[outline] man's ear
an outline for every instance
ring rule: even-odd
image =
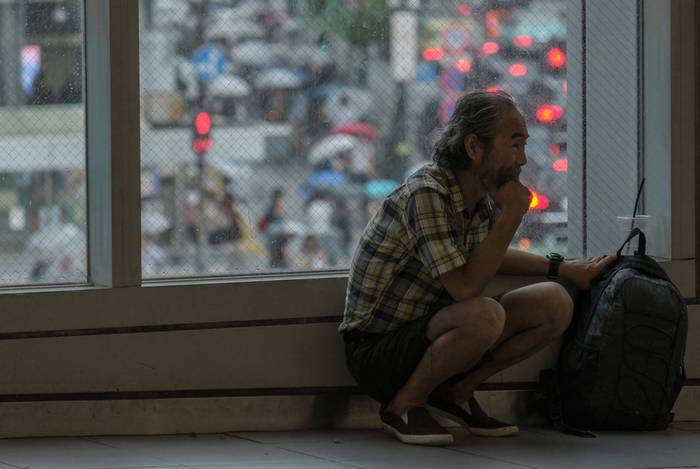
[[[482,146],[476,134],[471,134],[467,135],[464,141],[465,149],[468,158],[471,162],[476,163],[480,162],[482,151]]]

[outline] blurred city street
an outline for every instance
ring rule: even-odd
[[[384,199],[411,172],[430,161],[432,141],[452,113],[457,98],[467,90],[501,90],[512,94],[529,123],[528,163],[521,176],[533,194],[533,204],[513,243],[520,248],[541,252],[554,248],[565,253],[567,217],[566,96],[566,27],[564,2],[560,0],[478,0],[459,2],[404,0],[313,1],[309,0],[140,0],[141,157],[142,177],[142,270],[144,278],[158,278],[346,269],[363,228]],[[82,35],[82,0],[28,2],[17,0],[0,3],[0,38],[4,52],[18,56],[17,64],[5,62],[0,68],[0,142],[0,255],[8,261],[0,273],[1,284],[80,283],[88,282],[87,259]]]

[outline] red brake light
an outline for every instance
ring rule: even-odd
[[[485,88],[485,91],[492,93],[495,93],[499,91],[500,90],[496,87],[489,87]]]
[[[553,143],[549,145],[549,152],[554,156],[559,156],[561,152],[560,146],[558,144],[554,143]]]
[[[423,56],[424,60],[429,61],[437,61],[442,60],[444,56],[444,51],[440,48],[426,48],[423,52]]]
[[[545,195],[536,193],[534,190],[530,190],[532,196],[529,209],[540,210],[546,210],[549,206],[549,199]]]
[[[511,76],[516,77],[520,77],[526,75],[528,71],[526,66],[524,64],[520,63],[514,63],[516,64],[512,64],[509,68],[509,72]]]
[[[566,159],[558,159],[553,162],[552,167],[555,171],[560,172],[567,172],[568,170],[568,160]]]
[[[482,52],[487,55],[491,55],[494,54],[498,52],[500,48],[497,42],[487,42],[483,44],[482,48]]]
[[[487,32],[490,37],[499,37],[501,34],[501,29],[499,16],[499,12],[495,10],[489,10],[485,13],[486,27]]]
[[[471,63],[469,60],[465,59],[460,59],[457,63],[457,68],[460,72],[464,73],[468,73],[471,69]]]
[[[205,112],[199,112],[195,118],[195,129],[198,135],[204,135],[208,134],[211,128],[211,119],[209,113]]]
[[[560,49],[555,47],[549,50],[546,56],[547,63],[552,67],[557,68],[563,67],[566,63],[566,54]]]
[[[462,3],[457,6],[457,10],[460,15],[465,16],[469,16],[471,13],[471,6],[467,4],[463,3]]]
[[[513,44],[517,47],[524,48],[528,48],[533,45],[533,40],[532,36],[528,35],[518,35],[513,40]]]
[[[212,139],[208,138],[204,138],[206,139],[196,140],[193,143],[193,151],[198,154],[206,152],[210,152],[212,148]]]
[[[563,111],[561,107],[556,105],[545,104],[537,107],[536,111],[535,116],[538,121],[542,123],[550,123],[559,118],[563,115]]]

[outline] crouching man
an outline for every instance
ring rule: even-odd
[[[518,433],[518,427],[487,416],[474,398],[474,391],[485,379],[539,351],[568,328],[574,307],[569,293],[556,282],[538,283],[491,298],[482,294],[495,274],[562,276],[580,289],[589,289],[591,280],[605,270],[615,257],[574,260],[563,263],[561,256],[552,253],[545,258],[508,247],[530,204],[531,193],[519,180],[520,168],[526,164],[525,146],[528,134],[524,118],[511,97],[504,93],[473,92],[463,96],[433,149],[433,162],[416,172],[389,196],[365,229],[352,260],[343,321],[339,328],[345,342],[348,368],[362,389],[381,403],[380,417],[385,427],[404,443],[435,445],[452,444],[453,438],[427,411],[428,406],[468,428],[473,435],[502,436]]]

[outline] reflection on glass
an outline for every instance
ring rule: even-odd
[[[87,282],[86,249],[85,154],[82,51],[83,47],[82,20],[83,3],[78,0],[48,1],[8,0],[0,3],[0,285],[63,283],[83,283]]]
[[[412,171],[431,160],[431,138],[451,114],[456,98],[463,92],[476,89],[502,89],[513,95],[527,119],[529,129],[528,164],[521,177],[537,197],[513,244],[527,250],[566,252],[566,29],[564,1],[522,0],[515,2],[483,2],[403,1],[395,11],[384,2],[343,2],[248,0],[224,2],[175,0],[141,0],[142,180],[143,276],[158,277],[347,269],[361,231],[385,198]],[[417,17],[417,30],[404,32],[416,46],[417,65],[408,75],[397,76],[392,55],[400,49],[391,44],[391,24],[413,24],[391,20],[399,12]],[[200,113],[206,113],[212,128],[196,125]]]

